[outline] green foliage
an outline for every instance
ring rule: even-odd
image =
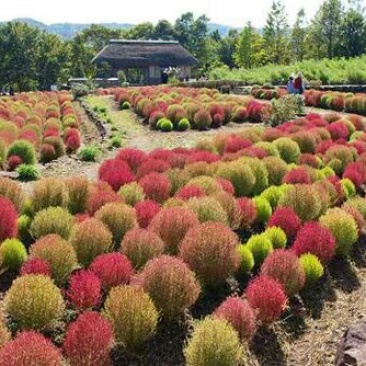
[[[36,163],[36,155],[34,146],[29,142],[25,140],[16,140],[9,148],[7,154],[8,158],[13,155],[17,156],[21,158],[24,165],[25,164],[32,165]]]
[[[262,234],[258,235],[253,235],[248,241],[246,245],[248,249],[252,252],[255,262],[258,265],[263,262],[268,255],[273,251],[273,246],[271,240],[265,235]]]
[[[324,272],[324,268],[320,261],[315,255],[309,253],[307,254],[303,254],[299,259],[300,265],[304,271],[305,273],[306,282],[306,286],[312,286],[323,276]]]
[[[353,182],[347,178],[345,178],[341,180],[341,182],[342,188],[346,198],[354,197],[356,194],[357,193],[356,188]]]
[[[164,119],[160,121],[158,123],[160,130],[164,132],[169,132],[173,130],[173,125],[171,121],[167,119]]]
[[[297,143],[289,138],[285,137],[282,138],[278,139],[274,142],[274,143],[278,150],[282,159],[289,164],[292,163],[296,163],[301,153],[300,149]]]
[[[265,198],[258,196],[253,198],[253,202],[256,208],[257,214],[257,221],[261,223],[266,223],[272,214],[272,208],[270,204]]]
[[[26,275],[16,278],[11,287],[6,294],[4,302],[6,312],[20,329],[39,330],[54,328],[56,322],[64,315],[65,307],[64,301],[60,290],[53,282],[50,278],[42,275]]]
[[[226,212],[224,209],[216,199],[212,197],[201,197],[199,198],[193,198],[189,200],[187,204],[188,208],[196,214],[200,222],[203,223],[209,221],[220,222],[228,225],[228,217]]]
[[[128,101],[124,101],[121,105],[121,110],[127,110],[131,108],[131,105]]]
[[[113,136],[110,141],[110,145],[115,148],[120,148],[122,145],[122,138],[119,136]]]
[[[15,239],[8,239],[1,243],[0,248],[0,267],[15,271],[19,270],[21,266],[27,257],[27,252],[23,244],[19,240]]]
[[[269,227],[271,228],[267,228],[263,234],[265,236],[270,240],[274,249],[278,249],[285,248],[287,244],[287,238],[286,234],[283,229],[282,229],[278,227]]]
[[[20,164],[22,165],[18,166],[16,170],[18,174],[18,179],[21,181],[26,182],[38,180],[41,176],[41,175],[37,167],[34,165]]]
[[[181,119],[178,123],[177,128],[180,131],[185,131],[191,128],[191,125],[188,119],[186,118]]]
[[[184,350],[185,357],[187,366],[234,366],[238,365],[243,356],[239,339],[238,334],[227,321],[220,319],[207,317],[196,324],[193,333]]]
[[[118,193],[123,199],[125,203],[131,206],[134,206],[139,202],[145,199],[145,195],[143,190],[141,186],[136,182],[132,182],[121,187]]]
[[[240,245],[238,246],[238,250],[240,257],[240,269],[239,267],[240,272],[245,273],[249,273],[253,268],[255,264],[254,257],[252,252],[248,247],[247,245]]]
[[[72,228],[74,224],[74,217],[66,209],[59,207],[49,207],[49,208],[39,211],[35,216],[31,225],[30,230],[33,237],[37,239],[50,234],[56,234],[60,235],[63,239],[68,239],[71,233]]]
[[[25,241],[30,239],[30,235],[29,231],[30,227],[32,221],[30,217],[26,215],[21,215],[18,219],[18,223],[17,221],[18,227],[18,235],[20,239],[20,240]]]
[[[75,99],[77,99],[87,95],[91,92],[91,90],[89,86],[85,84],[81,83],[76,83],[72,85],[71,91]]]
[[[79,156],[82,161],[93,162],[95,162],[99,156],[100,154],[100,149],[96,146],[86,146],[79,150]]]

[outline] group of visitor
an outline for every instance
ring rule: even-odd
[[[294,94],[301,95],[304,93],[305,87],[305,86],[301,72],[298,72],[297,76],[296,77],[292,76],[290,76],[287,84],[287,92],[290,94]]]

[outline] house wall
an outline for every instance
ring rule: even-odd
[[[149,74],[148,78],[149,80],[149,84],[153,85],[156,84],[160,84],[161,82],[161,70],[160,66],[149,66]]]

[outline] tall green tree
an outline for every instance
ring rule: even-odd
[[[101,51],[104,46],[106,46],[111,39],[118,39],[121,37],[122,33],[120,29],[111,29],[104,26],[98,25],[93,23],[91,26],[83,30],[80,34],[80,36],[84,42],[85,47],[91,47],[95,53]]]
[[[170,40],[174,40],[176,38],[176,34],[173,26],[169,21],[165,20],[160,20],[156,25],[154,29],[153,35],[154,39]]]
[[[230,29],[230,30],[227,36],[221,39],[218,52],[219,52],[219,56],[220,62],[226,65],[230,68],[234,68],[236,64],[234,60],[234,55],[236,48],[237,40],[238,42],[239,32],[235,29]]]
[[[280,64],[285,64],[290,61],[289,40],[289,28],[285,8],[281,0],[273,1],[271,9],[268,15],[266,24],[264,28],[263,36],[264,40],[264,45],[268,62]]]
[[[307,31],[306,27],[305,12],[303,8],[297,13],[297,18],[291,33],[291,42],[292,50],[297,61],[301,61],[304,59],[306,50],[306,35]]]
[[[234,55],[234,59],[237,66],[247,68],[252,68],[258,66],[262,64],[265,58],[264,47],[264,43],[262,38],[254,28],[249,21],[242,31],[237,41]]]

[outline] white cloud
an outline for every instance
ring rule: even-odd
[[[146,21],[156,22],[160,19],[166,19],[172,22],[184,12],[191,11],[196,15],[206,14],[212,22],[240,27],[250,20],[257,27],[264,25],[272,0],[187,0],[182,1],[162,0],[142,0],[138,1],[104,0],[99,2],[74,0],[53,1],[35,0],[11,0],[1,9],[0,20],[10,20],[15,18],[24,17],[32,18],[48,24],[60,22],[85,23],[96,23],[107,22],[130,23],[135,24]],[[293,22],[299,9],[304,6],[309,19],[313,17],[323,0],[284,0],[289,17],[289,22]]]

